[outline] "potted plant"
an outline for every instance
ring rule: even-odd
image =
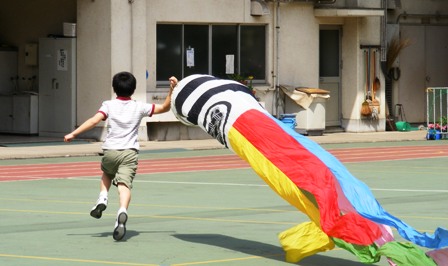
[[[254,78],[255,77],[251,76],[246,77],[239,74],[230,74],[232,75],[228,75],[229,79],[235,80],[235,81],[239,82],[247,87],[252,93],[255,97],[256,91],[253,87],[252,82]]]

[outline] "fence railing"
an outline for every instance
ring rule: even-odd
[[[428,130],[428,137],[433,137],[429,135],[434,133],[434,138],[437,139],[448,138],[448,87],[428,87],[426,90],[427,111],[426,114],[426,123]]]

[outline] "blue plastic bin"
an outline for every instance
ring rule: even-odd
[[[279,118],[280,122],[281,121],[289,127],[293,129],[295,129],[296,125],[296,115],[294,114],[281,114]]]

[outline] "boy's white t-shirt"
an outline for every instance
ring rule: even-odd
[[[138,131],[142,118],[147,116],[150,117],[154,114],[155,104],[149,104],[133,100],[129,97],[118,97],[113,100],[104,101],[98,112],[103,114],[108,122],[107,127],[107,135],[102,147],[104,149],[123,150],[121,149],[134,149],[139,150],[138,135]]]

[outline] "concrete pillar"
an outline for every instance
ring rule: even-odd
[[[113,75],[121,71],[130,71],[137,77],[137,89],[132,99],[146,101],[146,13],[146,1],[100,0],[78,0],[77,13],[78,46],[77,51],[78,56],[77,75],[77,124],[79,125],[94,114],[95,114],[103,101],[115,98],[111,84]],[[98,127],[86,133],[84,137],[93,138],[103,140],[105,136],[105,123],[101,123]],[[146,124],[143,120],[138,137],[142,140],[147,140]]]

